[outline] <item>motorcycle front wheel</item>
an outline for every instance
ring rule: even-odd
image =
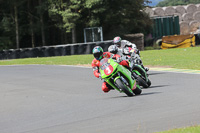
[[[133,96],[133,93],[129,91],[126,85],[122,83],[124,82],[121,81],[121,79],[118,79],[114,82],[118,85],[119,89],[120,89],[128,96]]]
[[[148,79],[147,85],[148,83],[148,87],[151,86],[151,81]]]
[[[143,86],[144,88],[148,88],[149,86],[139,75],[137,79],[137,80],[140,86]]]
[[[134,89],[133,92],[135,95],[140,95],[142,91],[140,88],[136,87],[135,91]]]

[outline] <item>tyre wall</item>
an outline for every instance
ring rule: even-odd
[[[27,58],[45,57],[59,56],[72,55],[93,54],[92,53],[92,49],[96,46],[101,46],[105,52],[106,51],[107,51],[109,46],[112,45],[112,41],[111,40],[109,41],[100,42],[92,43],[87,43],[71,44],[52,46],[48,46],[32,48],[20,49],[16,49],[4,50],[0,51],[0,60],[12,59]]]

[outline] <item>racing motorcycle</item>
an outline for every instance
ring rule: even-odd
[[[126,60],[129,61],[130,66],[131,70],[129,71],[133,74],[132,75],[136,80],[138,85],[145,87],[143,88],[148,88],[151,84],[151,82],[148,77],[148,75],[146,71],[142,66],[142,62],[138,54],[135,53],[139,52],[135,50],[130,47],[129,46],[122,49],[121,48],[117,48],[117,46],[115,45],[111,45],[108,49],[108,51],[114,54],[117,54],[121,56],[122,60]]]
[[[132,74],[137,81],[139,85],[145,87],[143,88],[147,88],[151,86],[151,82],[146,71],[142,66],[142,62],[138,54],[135,53],[137,52],[133,49],[129,47],[126,47],[124,50],[124,54],[128,56],[125,57],[128,58],[129,61]]]
[[[128,96],[133,96],[134,94],[137,95],[141,94],[142,91],[139,85],[136,84],[136,81],[134,77],[132,76],[130,71],[123,66],[117,63],[114,59],[110,58],[105,58],[100,61],[100,71],[102,79],[103,79],[111,86],[115,89],[126,94]],[[133,87],[133,91],[132,89]]]
[[[136,79],[139,85],[145,87],[143,88],[147,88],[151,86],[151,82],[149,78],[148,79],[148,75],[147,73],[137,60],[131,60],[130,62],[130,66],[133,77]]]

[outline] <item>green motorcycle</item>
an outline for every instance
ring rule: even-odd
[[[147,88],[151,86],[151,82],[149,78],[148,77],[147,72],[143,69],[141,65],[137,64],[133,61],[132,60],[130,64],[132,71],[131,69],[133,77],[136,79],[139,85],[145,87],[143,88]]]
[[[130,71],[124,67],[125,66],[120,65],[111,58],[105,58],[100,61],[100,71],[102,79],[103,79],[111,86],[115,89],[119,91],[119,92],[123,92],[128,96],[133,96],[134,94],[137,95],[141,94],[142,91],[139,85],[136,84],[136,81],[134,77],[132,76]]]

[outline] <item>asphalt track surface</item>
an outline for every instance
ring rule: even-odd
[[[113,90],[108,93],[104,93],[101,89],[102,82],[93,76],[92,69],[79,67],[65,66],[28,65],[30,66],[0,66],[0,133],[149,133],[188,126],[196,125],[200,124],[200,74],[190,74],[169,72],[153,71],[149,72],[152,83],[151,87],[143,90],[142,94],[138,96],[128,97],[124,94]]]

